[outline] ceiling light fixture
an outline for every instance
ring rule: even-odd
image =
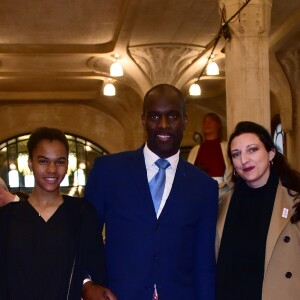
[[[200,79],[202,76],[205,70],[206,69],[207,69],[209,62],[218,43],[218,42],[222,35],[222,31],[220,29],[218,36],[215,38],[212,50],[208,58],[207,59],[205,64],[197,79],[192,85],[189,90],[189,95],[194,96],[200,96],[201,94]],[[197,89],[198,90],[195,86],[198,85],[200,90],[200,91],[196,93]],[[192,95],[191,90],[195,92]],[[192,89],[193,84],[194,86]],[[208,73],[206,74],[209,75]],[[208,72],[208,70],[206,71]]]
[[[212,61],[208,64],[207,68],[207,72],[206,70],[207,75],[213,76],[215,75],[219,75],[219,68],[216,62]]]
[[[120,77],[124,75],[122,74],[124,74],[122,65],[118,62],[119,54],[115,54],[114,57],[116,61],[111,65],[110,70],[110,75],[114,77]]]
[[[114,85],[109,81],[104,87],[103,92],[104,95],[107,96],[115,96],[116,94],[116,90]]]
[[[200,79],[206,68],[206,74],[209,75],[217,75],[219,74],[219,70],[218,66],[215,62],[211,61],[212,62],[209,61],[213,58],[213,54],[216,47],[219,41],[222,36],[225,38],[226,42],[231,38],[230,32],[228,24],[248,5],[251,0],[246,0],[245,2],[236,13],[235,13],[227,20],[226,21],[225,7],[223,4],[223,8],[221,12],[221,25],[219,31],[214,39],[208,43],[203,53],[207,51],[212,47],[211,53],[210,54],[207,59],[205,64],[196,81],[195,80],[189,89],[189,94],[192,96],[200,96],[201,94]],[[210,69],[212,68],[213,70]]]
[[[201,94],[201,89],[200,85],[196,82],[197,83],[193,83],[190,87],[189,90],[189,94],[192,96],[200,96]]]
[[[213,59],[215,56],[213,55],[211,55],[212,60],[208,63],[206,70],[206,74],[210,76],[220,75],[219,74],[219,68],[217,64]]]

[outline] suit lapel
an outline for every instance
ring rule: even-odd
[[[174,208],[177,209],[177,204],[176,206],[177,201],[183,197],[184,195],[184,187],[186,187],[185,181],[186,179],[186,169],[183,161],[181,157],[178,163],[171,190],[165,204],[163,209],[159,217],[160,220],[162,218],[172,210],[172,207],[176,207]]]
[[[132,188],[136,189],[139,194],[139,200],[142,201],[141,205],[145,210],[147,212],[151,211],[151,214],[156,217],[156,215],[151,195],[148,182],[144,156],[143,150],[144,146],[134,152],[128,164],[128,174],[126,175],[132,183],[128,188]]]
[[[294,209],[292,208],[293,204],[292,196],[289,196],[287,191],[280,183],[278,186],[274,204],[273,211],[266,243],[265,266],[265,273],[267,269],[270,259],[279,236],[287,224],[290,220],[291,216],[293,215]],[[288,208],[288,215],[285,217],[283,217],[283,210]]]

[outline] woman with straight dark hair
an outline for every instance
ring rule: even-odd
[[[268,131],[261,125],[248,121],[238,123],[228,142],[228,155],[234,167],[234,175],[228,192],[220,198],[219,213],[217,228],[217,252],[218,256],[217,295],[217,300],[271,300],[280,299],[298,300],[300,296],[300,180],[300,174],[289,166],[284,156],[278,151]]]

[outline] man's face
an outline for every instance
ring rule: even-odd
[[[144,105],[144,111],[142,117],[142,122],[147,134],[147,144],[150,150],[152,151],[160,157],[165,158],[169,157],[177,153],[180,147],[180,145],[187,122],[187,116],[184,112],[183,104],[176,92],[170,89],[166,91],[162,94],[160,91],[154,90],[149,94],[146,102]]]

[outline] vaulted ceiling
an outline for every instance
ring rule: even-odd
[[[0,105],[22,104],[65,103],[72,105],[78,103],[88,106],[110,116],[125,127],[132,113],[137,113],[144,93],[154,84],[166,82],[176,85],[186,93],[189,85],[199,74],[205,63],[208,53],[205,49],[216,35],[221,24],[217,0],[68,0],[2,0],[0,12]],[[285,54],[292,49],[300,49],[300,1],[290,0],[274,0],[272,11],[270,50],[284,60]],[[224,45],[221,40],[217,47],[215,59],[222,71],[219,76],[203,80],[203,95],[193,100],[191,107],[204,107],[218,111],[221,115],[225,116],[225,86],[224,55],[221,51]],[[119,61],[123,66],[125,73],[123,77],[112,79],[116,87],[117,94],[113,99],[102,95],[103,87],[110,77],[109,68],[117,52],[120,56]],[[198,110],[190,109],[191,116]]]

